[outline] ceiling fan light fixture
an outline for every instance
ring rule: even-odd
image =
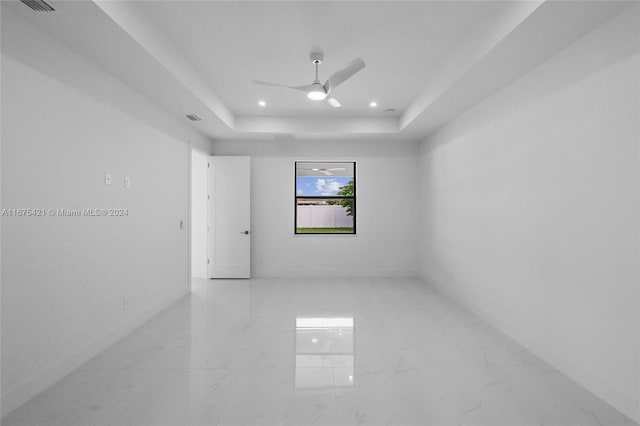
[[[307,93],[307,97],[312,100],[322,100],[326,98],[327,94],[322,86],[323,85],[317,84],[319,85],[314,84],[312,89]]]

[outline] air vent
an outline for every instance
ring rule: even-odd
[[[194,121],[201,121],[201,118],[194,114],[187,114],[186,116],[189,120]]]
[[[30,8],[35,11],[42,12],[51,12],[55,10],[52,6],[43,0],[21,0],[21,2]]]

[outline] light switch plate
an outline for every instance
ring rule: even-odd
[[[106,172],[105,175],[105,184],[107,185],[111,185],[112,181],[112,178],[111,173]]]
[[[125,176],[124,179],[124,187],[128,189],[132,188],[131,187],[131,180],[130,176]]]

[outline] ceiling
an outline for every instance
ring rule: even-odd
[[[236,115],[340,115],[377,116],[389,108],[397,109],[396,115],[405,109],[441,63],[456,46],[465,41],[465,32],[472,33],[483,27],[488,19],[503,7],[500,3],[464,2],[437,3],[433,2],[414,2],[397,4],[386,2],[225,2],[217,3],[197,1],[166,2],[140,2],[139,7],[162,31],[164,35],[202,75],[206,82]],[[323,83],[330,74],[356,57],[364,58],[367,67],[332,93],[343,104],[341,109],[328,108],[323,102],[310,102],[303,93],[283,89],[252,85],[252,80],[264,80],[296,85],[310,84],[314,78],[314,68],[309,59],[310,52],[316,49],[324,51],[325,59],[320,66],[320,78]],[[264,108],[257,106],[260,99],[266,100],[268,106]],[[379,104],[375,110],[368,106],[374,99]]]
[[[599,1],[353,1],[64,1],[48,0],[57,11],[49,13],[35,13],[17,1],[6,5],[95,62],[179,118],[214,140],[239,139],[347,139],[413,141],[421,138],[527,72],[633,2]],[[253,79],[292,85],[307,85],[313,81],[315,70],[309,59],[310,52],[321,49],[325,56],[318,73],[321,81],[353,59],[361,57],[367,66],[330,93],[342,103],[341,109],[307,99],[304,92],[252,84]],[[195,114],[203,120],[191,123],[184,115]]]

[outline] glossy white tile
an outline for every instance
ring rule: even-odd
[[[1,420],[3,425],[447,425],[544,425],[567,426],[598,425],[631,425],[635,423],[543,361],[419,280],[407,279],[271,279],[199,281],[194,287],[193,292]]]
[[[332,373],[331,368],[311,368],[302,376],[296,374],[296,370],[291,368],[257,369],[250,368],[242,372],[239,379],[220,420],[220,425],[296,425],[338,425],[338,419]]]

